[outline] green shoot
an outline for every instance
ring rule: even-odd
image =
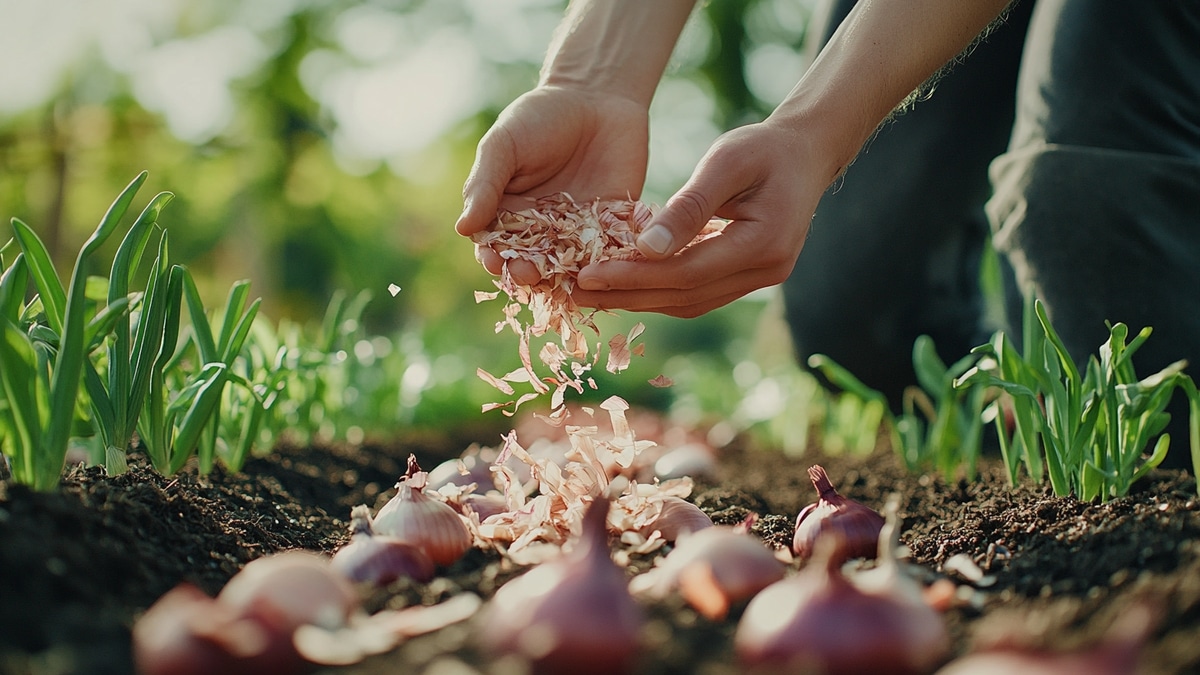
[[[13,456],[11,467],[14,480],[40,490],[50,489],[57,485],[63,467],[87,354],[88,318],[85,313],[86,267],[90,257],[113,234],[147,175],[142,172],[118,197],[78,253],[69,284],[65,290],[42,243],[30,227],[18,219],[12,221],[15,235],[34,281],[44,310],[44,325],[32,326],[27,332],[10,319],[16,307],[15,288],[5,293],[9,297],[0,322],[0,376],[10,411],[9,418],[17,440],[10,450]]]

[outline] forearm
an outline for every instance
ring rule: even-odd
[[[628,98],[648,106],[680,33],[696,0],[572,0],[550,46],[539,84],[579,86]]]
[[[906,97],[963,50],[1000,15],[1011,0],[860,0],[794,89],[770,117],[772,121],[800,130],[822,148],[819,156],[830,157],[830,166],[823,167],[830,182],[847,166],[876,129]]]

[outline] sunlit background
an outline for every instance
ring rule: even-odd
[[[413,421],[416,401],[444,398],[445,418],[476,416],[488,393],[474,375],[476,365],[504,372],[516,357],[513,337],[492,333],[500,305],[475,305],[471,291],[490,288],[489,277],[475,264],[469,243],[452,233],[462,186],[477,141],[504,105],[534,84],[544,49],[566,3],[546,0],[43,0],[0,0],[0,216],[22,218],[40,234],[64,270],[115,194],[143,168],[151,175],[141,199],[165,189],[177,195],[159,220],[170,232],[172,255],[196,274],[210,300],[217,303],[233,281],[248,278],[271,320],[318,321],[334,292],[371,291],[363,340],[346,357],[372,360],[398,350],[405,355],[404,379],[408,400],[385,414]],[[762,118],[786,94],[806,65],[803,42],[812,0],[713,0],[698,7],[683,35],[653,105],[647,201],[659,204],[686,179],[698,158],[724,129]],[[773,293],[765,292],[696,321],[647,317],[647,356],[627,379],[604,385],[683,414],[721,408],[729,418],[768,419],[788,400],[772,370],[786,361],[777,330],[759,327]],[[736,382],[735,394],[705,388],[705,363]],[[680,383],[669,393],[643,386],[647,378],[665,372]],[[393,298],[386,290],[392,283],[404,289]]]

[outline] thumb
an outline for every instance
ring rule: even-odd
[[[654,260],[667,258],[678,252],[698,234],[714,215],[716,210],[726,200],[713,197],[720,194],[718,182],[707,177],[713,173],[701,167],[694,174],[687,184],[672,196],[637,239],[637,247],[646,257]]]
[[[510,147],[503,143],[495,142],[489,133],[480,141],[473,166],[463,186],[463,210],[454,226],[459,235],[468,236],[487,228],[495,218],[506,187],[515,171],[515,162]]]

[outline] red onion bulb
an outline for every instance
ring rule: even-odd
[[[751,600],[735,632],[735,650],[744,664],[798,669],[809,668],[830,675],[870,673],[887,673],[899,675],[927,673],[942,660],[950,644],[940,616],[899,584],[863,590],[841,573],[841,564],[850,557],[842,532],[833,530],[818,541],[818,549],[810,564],[800,573],[769,586]],[[878,575],[875,583],[886,577]]]
[[[282,675],[304,671],[308,665],[293,646],[293,635],[299,627],[311,624],[333,629],[346,625],[359,609],[359,598],[350,583],[331,570],[327,557],[302,551],[291,551],[257,558],[232,577],[215,600],[193,586],[183,583],[162,596],[134,625],[132,639],[135,662],[140,675],[196,675],[218,673],[233,675]]]
[[[629,672],[637,653],[644,617],[640,608],[627,591],[624,572],[611,560],[606,527],[609,500],[599,496],[585,511],[582,532],[574,548],[562,557],[539,565],[501,587],[479,615],[478,637],[483,648],[493,654],[514,654],[528,661],[533,673],[609,674]]]
[[[759,538],[740,527],[714,526],[681,536],[675,548],[656,567],[630,581],[630,588],[635,594],[661,598],[676,589],[693,608],[711,620],[722,620],[734,604],[746,600],[784,576],[786,567]]]
[[[817,464],[808,470],[810,479],[819,496],[818,501],[805,507],[798,514],[793,542],[793,552],[804,561],[810,558],[815,550],[817,538],[827,532],[838,531],[844,540],[845,554],[851,558],[859,557],[874,558],[884,520],[882,515],[857,501],[844,497],[836,491],[824,469]]]
[[[369,509],[363,504],[352,509],[351,540],[335,553],[331,561],[332,568],[353,582],[379,586],[384,586],[401,578],[410,578],[419,582],[428,582],[434,578],[436,571],[434,563],[422,549],[393,537],[376,533],[373,529]]]
[[[398,493],[380,509],[373,522],[373,528],[376,533],[390,536],[422,549],[435,564],[446,566],[451,565],[463,556],[473,543],[472,535],[462,518],[454,509],[444,502],[425,494],[426,473],[420,470],[415,457],[410,454],[407,474],[397,483]]]

